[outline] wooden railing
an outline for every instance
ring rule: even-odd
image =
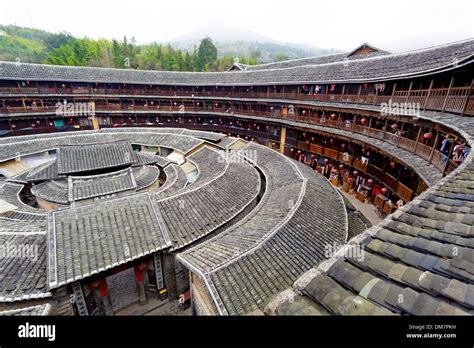
[[[405,102],[416,103],[423,109],[450,112],[470,115],[474,115],[474,98],[471,91],[471,86],[463,87],[441,88],[436,89],[404,90],[395,91],[394,96],[373,94],[363,95],[335,94],[308,94],[293,92],[288,93],[262,92],[255,92],[250,88],[248,92],[226,91],[193,91],[175,90],[177,91],[154,89],[120,88],[114,89],[86,87],[82,88],[24,87],[19,88],[11,87],[0,87],[0,93],[17,94],[54,94],[91,95],[102,94],[122,96],[133,95],[133,96],[142,95],[152,96],[213,97],[246,98],[281,99],[313,101],[368,104],[377,105],[391,101],[399,103]]]
[[[396,185],[395,192],[395,194],[406,202],[408,202],[412,200],[413,196],[413,190],[410,189],[410,188],[398,181]]]
[[[432,163],[442,172],[445,168],[445,164],[441,163],[443,158],[442,154],[431,146],[424,145],[413,140],[392,133],[358,124],[348,123],[337,119],[292,115],[287,115],[282,118],[296,121],[320,125],[333,128],[338,128],[350,132],[358,133],[373,138],[390,143],[411,152]],[[176,105],[125,105],[108,103],[110,104],[95,104],[95,112],[114,111],[121,112],[119,111],[162,112],[184,112],[188,113],[197,112],[216,112],[225,114],[230,116],[235,115],[245,115],[281,119],[282,115],[274,111],[269,112],[252,110],[232,110],[222,107],[223,103],[218,103],[217,108],[214,103],[203,105],[204,103],[183,106],[178,104]],[[0,110],[1,111],[10,114],[22,113],[55,112],[57,107],[51,105],[41,106],[32,107],[7,107]],[[327,156],[332,158],[337,159],[337,153],[328,153]],[[448,167],[448,171],[452,168],[457,167],[455,162]],[[304,149],[308,149],[305,145]]]

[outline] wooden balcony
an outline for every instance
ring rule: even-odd
[[[278,93],[274,92],[255,92],[252,88],[248,92],[224,90],[204,91],[182,90],[168,90],[128,87],[130,88],[103,88],[83,87],[79,88],[45,87],[0,87],[0,93],[11,94],[58,94],[85,95],[102,94],[122,96],[128,95],[166,96],[201,97],[255,98],[330,102],[347,103],[354,103],[376,105],[390,101],[400,103],[417,103],[421,109],[440,111],[470,115],[474,115],[474,98],[471,91],[471,86],[460,87],[412,90],[396,90],[393,95],[359,94],[308,94],[293,92]]]

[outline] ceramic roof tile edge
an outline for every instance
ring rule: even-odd
[[[34,293],[26,295],[15,296],[11,297],[7,296],[0,296],[0,302],[6,303],[10,303],[15,302],[28,300],[41,299],[52,297],[52,293],[50,292],[47,292],[43,293]]]
[[[47,304],[41,304],[33,306],[24,307],[15,309],[0,311],[0,316],[3,315],[11,315],[18,314],[22,312],[37,309],[41,310],[41,313],[36,315],[44,316],[48,316],[50,312],[52,307],[50,303],[45,303]]]
[[[0,236],[5,235],[18,235],[23,236],[40,235],[47,235],[47,231],[33,231],[29,232],[17,231],[10,231],[6,232],[0,232]]]

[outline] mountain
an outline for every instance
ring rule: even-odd
[[[206,27],[176,38],[168,42],[173,46],[187,51],[191,51],[198,46],[201,39],[205,37],[210,37],[213,41],[218,50],[219,57],[225,56],[244,57],[255,58],[260,63],[272,62],[276,60],[291,59],[301,58],[328,54],[339,53],[339,50],[331,49],[325,49],[314,46],[299,44],[281,42],[248,30],[220,27]]]
[[[138,45],[133,39],[129,40],[125,37],[121,40],[78,38],[66,32],[54,33],[42,30],[11,25],[0,25],[0,60],[75,66],[86,66],[175,71],[226,71],[237,56],[242,64],[254,64],[335,53],[334,49],[322,49],[312,46],[279,42],[255,33],[243,30],[230,30],[223,28],[208,28],[194,32],[167,43],[153,43]],[[201,40],[207,36],[211,37],[217,49],[217,56],[214,48],[207,54],[208,62],[204,63],[194,47],[198,47]]]

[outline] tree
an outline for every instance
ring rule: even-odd
[[[283,61],[288,60],[289,60],[289,58],[287,54],[282,53],[278,53],[275,58],[275,62]]]
[[[215,67],[217,59],[217,49],[213,43],[210,37],[201,40],[198,50],[198,71],[206,71],[211,70]]]
[[[254,50],[250,52],[250,57],[256,61],[261,58],[262,54],[263,53],[259,50]]]

